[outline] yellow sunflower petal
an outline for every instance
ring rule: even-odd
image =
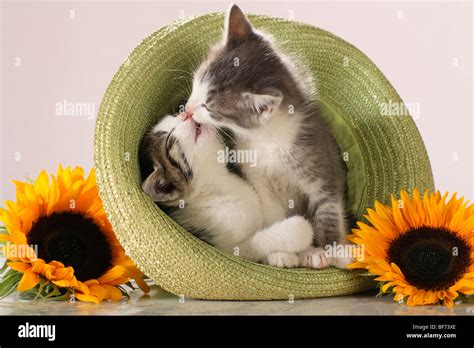
[[[447,307],[452,307],[454,303],[453,301],[454,300],[449,297],[446,297],[445,299],[444,297],[443,304],[444,305]]]
[[[33,288],[38,284],[40,280],[40,276],[36,273],[29,269],[24,271],[23,275],[17,287],[18,292],[19,291],[26,291]]]
[[[134,267],[130,267],[130,277],[134,279],[138,286],[144,293],[148,293],[150,290],[150,288],[143,278],[143,274],[142,273],[137,267],[133,266]]]
[[[38,260],[32,263],[32,270],[37,273],[43,273],[48,266],[42,259],[38,259]]]
[[[89,289],[87,285],[82,282],[78,281],[77,280],[75,288],[78,292],[83,294],[85,295],[89,295]]]
[[[43,169],[38,176],[34,185],[34,189],[37,195],[41,197],[45,200],[48,198],[49,186],[49,178],[47,173],[46,173]]]
[[[400,195],[403,203],[403,213],[410,227],[417,227],[421,225],[419,217],[420,217],[415,208],[415,206],[412,202],[407,192],[403,190],[402,190]]]
[[[6,228],[9,232],[14,231],[22,231],[21,216],[16,215],[9,211],[3,210],[2,209],[2,213],[0,215],[0,221],[2,221]]]
[[[434,304],[434,303],[438,302],[438,298],[436,292],[437,291],[432,290],[428,290],[425,297],[426,299],[426,303],[430,304]]]
[[[14,230],[11,230],[9,235],[8,242],[9,240],[12,244],[19,245],[27,245],[27,239],[24,233],[18,232]]]
[[[89,287],[90,295],[95,296],[99,302],[99,303],[102,302],[107,295],[107,292],[105,288],[98,284],[94,284]]]
[[[8,262],[7,265],[13,270],[20,272],[24,272],[32,267],[30,266],[32,265],[21,262]]]
[[[95,295],[88,295],[75,292],[77,293],[74,293],[75,298],[76,298],[81,301],[85,302],[89,302],[97,304],[101,303]]]
[[[404,215],[403,215],[399,206],[399,202],[397,201],[393,195],[391,195],[392,208],[393,216],[393,220],[396,226],[399,233],[405,231],[410,227],[408,223],[405,220]]]
[[[105,273],[105,274],[98,278],[99,283],[110,283],[117,279],[118,278],[123,277],[126,272],[126,271],[123,266],[117,265],[116,265]]]
[[[422,289],[418,290],[413,296],[413,303],[416,305],[421,305],[425,304],[425,297],[426,291]]]
[[[374,229],[380,234],[387,238],[392,239],[401,231],[397,227],[393,219],[389,219],[383,218],[377,214],[374,210],[368,209],[368,215],[367,219],[374,225]],[[370,230],[370,227],[364,224],[364,230]]]
[[[101,285],[101,286],[106,292],[107,293],[105,297],[110,300],[114,301],[118,301],[122,298],[122,294],[120,290],[116,287],[111,285],[105,284]]]
[[[55,279],[66,280],[71,280],[73,276],[74,272],[73,268],[72,267],[69,267],[65,268],[60,268],[54,271],[54,277]]]
[[[385,284],[381,287],[381,291],[384,293],[385,293],[390,289],[388,288],[393,287],[393,283],[391,282],[389,282]]]
[[[52,283],[60,287],[67,288],[74,288],[76,284],[76,282],[75,281],[65,280],[53,280]]]

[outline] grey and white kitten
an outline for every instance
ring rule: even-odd
[[[301,216],[294,216],[287,218],[283,212],[279,215],[272,214],[272,222],[264,216],[263,205],[272,204],[263,202],[250,184],[237,175],[228,170],[225,161],[218,161],[218,152],[224,150],[224,144],[213,128],[199,125],[188,114],[184,113],[176,117],[168,116],[158,123],[142,142],[141,153],[141,165],[143,180],[143,190],[169,214],[175,221],[198,237],[224,251],[253,261],[260,262],[279,267],[297,267],[299,263],[298,254],[310,246],[313,234],[311,224]]]
[[[302,215],[311,221],[314,231],[313,246],[299,254],[299,264],[304,267],[323,268],[329,265],[345,267],[351,258],[329,258],[323,247],[337,243],[346,243],[346,235],[349,229],[346,202],[346,168],[340,155],[340,150],[327,124],[323,119],[312,96],[312,87],[289,58],[280,53],[270,37],[254,29],[238,6],[234,5],[227,12],[223,40],[212,48],[207,58],[195,72],[192,93],[185,108],[199,124],[230,129],[237,139],[236,149],[256,151],[258,160],[256,167],[242,162],[241,167],[244,176],[257,191],[263,201],[276,203],[263,207],[265,217],[270,221],[274,220],[273,216],[284,216]]]

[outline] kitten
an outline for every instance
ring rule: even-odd
[[[224,150],[225,145],[213,129],[196,123],[188,114],[184,113],[176,117],[168,116],[158,123],[142,142],[141,155],[141,168],[145,170],[147,161],[152,165],[151,173],[144,174],[143,190],[156,202],[167,211],[172,218],[193,234],[224,251],[257,262],[261,262],[280,267],[297,267],[299,263],[297,254],[311,245],[312,235],[312,228],[309,222],[299,215],[288,218],[282,214],[269,224],[265,224],[261,199],[251,185],[237,175],[228,170],[225,162],[217,161],[219,150]]]
[[[197,123],[230,129],[235,135],[238,149],[251,149],[257,152],[259,161],[257,166],[252,167],[245,163],[240,167],[243,173],[264,201],[280,202],[280,210],[273,209],[264,213],[272,219],[271,214],[291,216],[301,214],[311,221],[314,231],[313,246],[300,253],[300,265],[306,267],[323,268],[331,264],[343,268],[352,258],[331,259],[325,255],[324,247],[336,243],[346,243],[346,235],[349,229],[346,202],[346,169],[341,157],[339,148],[327,124],[323,119],[312,97],[312,87],[298,70],[293,62],[277,50],[270,37],[254,29],[238,6],[233,5],[226,15],[223,41],[212,48],[208,57],[195,72],[192,93],[185,107]]]

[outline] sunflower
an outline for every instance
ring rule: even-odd
[[[140,271],[126,255],[113,232],[98,194],[94,169],[85,178],[83,168],[63,168],[59,166],[57,174],[50,177],[43,170],[33,183],[14,181],[16,188],[16,202],[5,201],[5,209],[0,209],[0,220],[4,223],[7,233],[0,234],[0,241],[4,243],[3,254],[8,260],[7,264],[11,271],[23,274],[17,285],[17,291],[27,291],[48,284],[60,290],[68,290],[79,300],[98,303],[104,300],[119,300],[126,293],[121,285],[130,285],[129,281],[133,278],[144,292],[149,290]]]
[[[365,255],[349,266],[353,268],[365,268],[371,273],[378,276],[376,280],[381,282],[381,293],[395,293],[394,301],[405,302],[410,306],[440,303],[450,307],[455,300],[474,293],[474,205],[470,205],[462,198],[458,199],[454,193],[448,201],[448,193],[441,196],[440,192],[433,193],[425,192],[422,199],[419,191],[415,189],[411,199],[406,191],[401,191],[401,198],[398,202],[392,194],[390,206],[375,202],[375,210],[369,209],[365,218],[371,223],[358,222],[358,226],[348,238],[353,242],[364,247]]]

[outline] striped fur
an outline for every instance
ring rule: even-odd
[[[199,238],[229,253],[255,261],[267,263],[279,267],[298,267],[298,253],[310,247],[312,238],[312,229],[310,223],[301,216],[286,217],[283,210],[277,210],[270,216],[266,216],[263,210],[264,205],[268,208],[272,203],[262,199],[254,188],[241,177],[228,169],[226,164],[217,160],[217,152],[224,149],[224,144],[211,128],[204,128],[198,136],[196,123],[180,115],[176,117],[167,116],[143,140],[140,152],[143,186],[144,191],[181,225]]]

